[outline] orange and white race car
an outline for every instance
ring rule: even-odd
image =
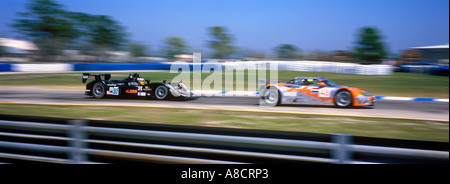
[[[351,87],[341,86],[327,79],[323,78],[297,77],[285,83],[280,82],[276,83],[269,83],[260,87],[259,92],[261,99],[261,103],[274,106],[282,104],[295,104],[330,105],[334,105],[339,107],[362,106],[374,106],[376,100],[374,95],[360,89]]]

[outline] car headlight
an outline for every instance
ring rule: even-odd
[[[360,94],[364,96],[373,96],[373,95],[367,92],[361,92]]]

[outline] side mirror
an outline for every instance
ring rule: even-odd
[[[146,84],[149,85],[150,84],[150,80],[144,80],[148,83]]]
[[[326,87],[326,83],[322,82],[318,82],[318,86],[321,88]]]

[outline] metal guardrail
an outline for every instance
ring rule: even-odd
[[[244,130],[221,128],[134,123],[60,119],[29,117],[16,117],[4,115],[0,115],[0,163],[13,163],[27,161],[39,162],[84,164],[93,163],[126,163],[135,162],[201,164],[271,163],[309,163],[313,162],[324,163],[356,164],[379,163],[437,163],[448,164],[449,156],[448,143],[439,142],[359,137],[343,134],[319,134],[273,131]]]

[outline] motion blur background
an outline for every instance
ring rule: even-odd
[[[115,0],[111,1],[99,0],[90,1],[84,0],[2,0],[0,24],[1,62],[109,62],[164,61],[175,58],[190,58],[183,55],[201,51],[203,58],[254,60],[269,59],[349,62],[369,64],[403,62],[428,62],[448,65],[448,41],[449,23],[448,0],[425,1],[421,0],[403,1],[373,0],[365,1],[349,0],[336,2],[331,0],[309,1],[273,1],[269,0],[257,1],[211,1],[199,0],[183,1],[179,0],[163,1],[154,1],[134,0],[126,2]]]
[[[167,124],[318,133],[435,141],[448,143],[449,53],[449,0],[443,0],[304,0],[300,1],[282,0],[229,0],[225,1],[193,0],[0,0],[0,114],[16,116],[38,116],[42,117]],[[168,72],[171,63],[181,60],[190,63],[194,52],[202,53],[202,61],[233,62],[237,70],[242,70],[248,74],[244,66],[260,62],[277,63],[279,70],[278,79],[284,81],[297,77],[325,77],[341,85],[360,88],[380,97],[375,109],[354,108],[350,109],[316,106],[286,106],[270,108],[259,108],[257,97],[202,97],[197,100],[185,102],[173,101],[164,102],[123,99],[94,99],[83,96],[85,87],[81,82],[81,72],[109,72],[114,79],[126,78],[130,72],[139,72],[142,77],[155,81],[170,80],[178,74]],[[233,80],[234,84],[247,82]],[[203,74],[202,79],[206,78],[209,74]],[[3,133],[3,137],[13,134]],[[448,148],[446,158],[448,164]]]

